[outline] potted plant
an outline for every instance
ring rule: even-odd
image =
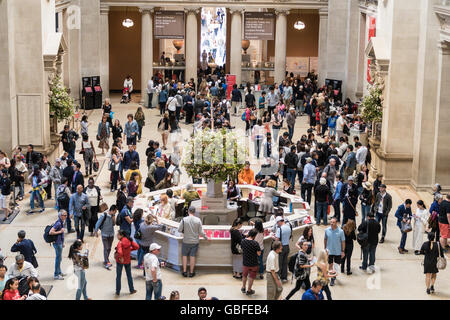
[[[71,98],[67,89],[63,84],[61,80],[60,76],[56,75],[50,82],[49,103],[49,109],[51,117],[55,118],[59,122],[70,119],[74,113],[74,102],[72,98]]]
[[[378,124],[382,121],[383,109],[383,91],[381,86],[376,82],[371,86],[369,86],[369,94],[364,97],[362,102],[360,106],[362,110],[361,115],[363,119],[366,123],[370,124],[372,128],[372,132],[374,135],[377,131]]]

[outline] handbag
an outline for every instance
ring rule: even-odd
[[[84,221],[88,221],[90,218],[90,213],[88,209],[83,209],[82,212],[82,218]]]
[[[98,172],[99,168],[99,163],[96,159],[93,164],[93,168],[94,172]]]
[[[102,140],[101,139],[99,135],[96,135],[96,140],[98,141]]]
[[[401,224],[401,231],[405,233],[407,233],[411,231],[412,231],[412,227],[411,223],[406,223],[402,221]]]
[[[115,171],[116,163],[111,159],[109,163],[109,167],[108,165],[109,171]]]
[[[440,251],[441,246],[439,242],[437,242],[438,250],[439,254],[437,258],[437,260],[436,267],[440,270],[444,270],[446,267],[447,263],[446,258],[441,256],[441,249]]]
[[[347,199],[349,203],[355,212],[355,216],[359,216],[357,209],[354,207],[348,196],[347,195]]]

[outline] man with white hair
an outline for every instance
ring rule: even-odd
[[[29,277],[38,277],[38,273],[31,263],[26,261],[25,260],[24,255],[20,254],[18,254],[15,258],[15,263],[10,266],[9,271],[9,278],[22,277],[22,276]]]
[[[334,158],[330,158],[329,160],[329,164],[324,168],[323,172],[327,174],[327,176],[326,178],[330,185],[331,190],[330,190],[333,194],[334,192],[334,185],[338,169],[336,166],[336,161]]]
[[[63,176],[62,172],[63,170],[61,166],[61,161],[58,157],[55,161],[55,165],[51,168],[49,176],[50,179],[53,183],[55,191],[55,200],[57,197],[57,192],[58,188],[61,184],[61,180]]]
[[[328,226],[327,215],[328,203],[328,199],[331,199],[332,195],[331,194],[330,189],[327,184],[327,178],[321,177],[319,181],[319,185],[314,190],[316,210],[316,223],[319,227],[321,219],[323,219],[323,224]]]

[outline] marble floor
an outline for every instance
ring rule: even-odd
[[[388,220],[388,231],[385,243],[378,246],[376,263],[377,272],[371,275],[365,274],[358,269],[360,263],[360,249],[356,242],[352,260],[352,276],[340,275],[335,287],[331,287],[333,299],[340,300],[380,299],[395,300],[415,300],[419,299],[434,300],[450,298],[450,272],[448,268],[438,273],[435,294],[427,295],[425,291],[425,280],[421,263],[424,256],[415,256],[412,247],[412,234],[408,234],[407,247],[409,254],[400,255],[397,250],[400,239],[400,232],[395,223],[394,213],[396,208],[405,198],[411,198],[414,204],[418,199],[423,199],[428,208],[433,198],[430,193],[416,192],[408,186],[388,186],[388,192],[393,196],[393,209]],[[54,259],[54,249],[43,241],[44,226],[55,222],[57,215],[53,199],[45,202],[47,208],[44,213],[28,216],[24,213],[30,207],[28,194],[21,206],[21,212],[10,225],[0,225],[0,247],[7,256],[6,264],[11,266],[15,255],[8,250],[16,240],[18,231],[24,229],[27,233],[27,237],[33,240],[38,250],[37,257],[39,264],[38,272],[41,283],[53,285],[49,300],[71,300],[75,298],[77,281],[71,267],[72,263],[67,257],[69,246],[75,239],[75,234],[66,235],[66,243],[63,253],[62,270],[69,275],[62,281],[53,281]],[[197,289],[202,286],[207,288],[209,296],[214,296],[220,299],[253,300],[266,298],[265,287],[265,280],[256,280],[254,287],[256,294],[252,297],[248,297],[240,292],[241,282],[232,278],[231,272],[219,270],[199,270],[195,278],[183,278],[180,274],[165,268],[162,272],[163,282],[163,295],[168,296],[172,290],[179,290],[181,299],[197,299]],[[90,267],[87,271],[87,291],[90,298],[105,300],[115,299],[124,300],[141,300],[145,298],[145,284],[142,271],[134,268],[136,261],[132,261],[134,283],[137,293],[129,296],[125,274],[122,278],[122,293],[120,297],[115,297],[115,266],[110,272],[102,267],[103,250],[101,238],[85,236],[85,241],[90,251]],[[159,111],[144,109],[147,124],[144,128],[142,142],[138,144],[138,150],[141,157],[141,171],[144,177],[147,173],[145,151],[149,139],[161,140],[156,128],[159,120]],[[97,183],[102,189],[104,198],[109,205],[115,202],[115,194],[109,193],[109,173],[106,161],[96,177]],[[124,122],[128,113],[135,113],[138,103],[119,104],[120,96],[113,96],[112,101],[114,116]],[[101,115],[101,110],[89,111],[89,132],[91,137],[95,137],[98,122]],[[297,122],[294,139],[297,140],[308,128],[306,117],[301,117]],[[323,248],[323,236],[325,227],[321,226],[313,228],[317,249]],[[283,299],[295,285],[289,282],[283,285]],[[231,120],[236,127],[242,129],[244,124],[238,116]],[[182,175],[182,183],[189,181],[189,177]],[[317,270],[313,269],[311,279],[315,278]],[[297,293],[292,299],[299,299],[301,293]],[[183,138],[177,137],[176,141],[183,143]],[[193,129],[181,125],[188,132]],[[104,155],[99,155],[98,160],[104,159]]]

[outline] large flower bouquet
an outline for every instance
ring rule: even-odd
[[[50,112],[54,114],[58,121],[62,121],[70,118],[74,113],[74,101],[70,96],[67,90],[63,84],[59,76],[55,76],[51,81],[50,85],[49,100],[49,106]]]
[[[231,176],[235,176],[244,166],[248,151],[245,146],[245,137],[240,137],[234,132],[230,132],[225,129],[214,131],[207,129],[198,132],[189,139],[185,147],[183,155],[182,165],[190,176],[207,180],[205,181],[213,180],[217,182],[221,181],[225,181]]]

